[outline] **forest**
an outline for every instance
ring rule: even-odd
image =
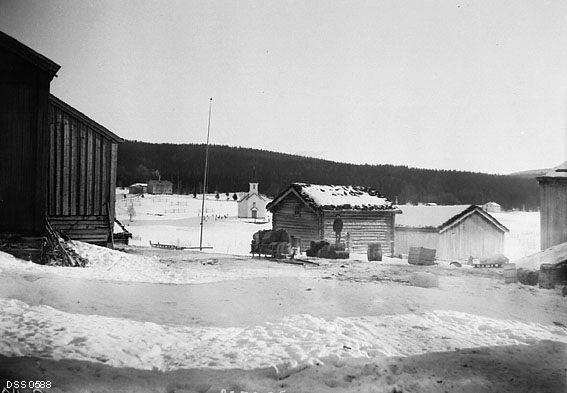
[[[460,204],[482,204],[492,200],[500,204],[504,209],[535,210],[539,209],[539,189],[536,179],[532,177],[488,174],[450,170],[440,170],[413,168],[405,166],[356,164],[342,163],[320,159],[256,149],[218,145],[209,145],[207,192],[231,193],[230,192],[248,191],[250,179],[255,175],[261,193],[272,197],[293,182],[334,185],[357,185],[375,188],[387,198],[400,204],[413,203],[436,203],[441,205]],[[172,181],[175,194],[197,194],[202,192],[205,162],[206,144],[183,144],[151,143],[136,141],[126,141],[119,146],[117,186],[126,187],[131,184],[159,178]]]

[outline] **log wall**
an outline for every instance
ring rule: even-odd
[[[307,250],[310,246],[310,241],[317,241],[322,239],[322,230],[319,216],[294,194],[290,194],[285,198],[272,209],[272,215],[273,229],[284,229],[288,232],[290,236],[301,239],[301,250]]]
[[[341,237],[341,241],[346,240],[346,234],[350,234],[350,252],[366,254],[369,243],[380,242],[383,253],[391,255],[394,251],[394,233],[393,229],[394,219],[394,213],[386,211],[338,210],[325,211],[323,221],[323,237],[331,243],[335,243],[335,233],[333,230],[333,223],[337,214],[340,214],[343,222],[343,228]]]

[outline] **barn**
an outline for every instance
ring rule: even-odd
[[[335,242],[335,233],[333,229],[333,222],[339,214],[343,223],[342,236],[349,239],[350,253],[366,253],[369,243],[380,242],[383,252],[394,252],[394,233],[395,215],[400,212],[395,205],[372,188],[357,186],[317,185],[302,183],[292,183],[275,197],[273,201],[268,204],[267,208],[272,214],[273,229],[284,229],[295,239],[299,242],[303,250],[309,248],[311,241],[326,240],[330,242]]]
[[[567,242],[567,161],[549,171],[543,176],[537,178],[540,188],[540,205],[541,249],[543,250],[556,245]]]
[[[0,158],[2,173],[0,180],[0,236],[21,239],[32,248],[41,248],[41,239],[45,231],[46,217],[57,228],[78,239],[104,244],[112,231],[110,223],[114,221],[114,207],[117,154],[117,144],[123,140],[69,105],[50,94],[50,82],[59,70],[60,66],[11,37],[0,32]]]
[[[503,253],[504,247],[504,236],[508,229],[483,209],[475,205],[431,206],[413,206],[405,205],[399,207],[402,212],[397,218],[395,228],[395,254],[409,254],[409,247],[421,247],[436,249],[436,258],[442,260],[465,260],[471,257],[484,258]]]

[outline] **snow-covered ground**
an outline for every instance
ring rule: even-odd
[[[307,391],[374,391],[378,385],[388,392],[456,391],[530,391],[530,386],[516,369],[545,374],[553,389],[566,387],[567,304],[559,288],[548,290],[517,284],[505,284],[501,269],[458,268],[447,265],[423,267],[408,265],[407,261],[385,257],[382,262],[368,262],[360,255],[345,261],[320,260],[320,266],[286,264],[248,256],[252,233],[271,226],[236,217],[236,202],[208,197],[204,237],[208,252],[159,250],[147,247],[149,241],[190,246],[198,246],[200,200],[189,196],[162,196],[139,198],[118,198],[118,217],[134,235],[132,245],[120,251],[74,242],[76,250],[91,261],[86,269],[40,266],[0,252],[0,366],[7,366],[8,374],[0,374],[0,383],[11,377],[25,378],[27,373],[50,370],[56,377],[55,391],[78,391],[84,385],[74,377],[94,378],[89,391],[230,391]],[[506,251],[511,260],[539,250],[539,215],[535,213],[502,213],[494,215],[509,229]],[[127,368],[149,370],[151,381],[167,377],[169,382],[158,388],[143,384],[129,390],[116,382],[132,374]],[[190,381],[207,381],[206,385],[170,385],[180,378],[176,370],[195,370]],[[478,368],[472,376],[463,368],[487,358],[495,364],[507,364],[503,369]],[[429,370],[437,364],[445,364],[444,359],[455,359],[452,371]],[[133,203],[137,214],[130,223],[126,213],[128,204]],[[432,357],[429,365],[419,363],[424,355]],[[401,367],[402,359],[421,366]],[[97,365],[91,375],[83,365]],[[36,366],[29,366],[28,357],[36,358]],[[107,377],[99,377],[102,369]]]

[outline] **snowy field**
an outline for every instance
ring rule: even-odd
[[[231,200],[207,197],[203,244],[213,249],[173,251],[149,248],[149,241],[192,247],[199,246],[200,200],[189,196],[124,197],[118,196],[117,216],[135,236],[131,245],[120,251],[74,242],[76,250],[91,261],[86,269],[39,266],[0,252],[0,371],[0,384],[12,378],[40,378],[52,380],[52,391],[210,392],[274,392],[378,391],[391,392],[564,392],[567,379],[567,304],[559,288],[549,290],[504,282],[502,269],[457,268],[447,265],[420,267],[408,265],[406,260],[386,258],[381,262],[367,262],[365,256],[356,255],[345,261],[320,260],[320,266],[300,266],[248,256],[251,234],[272,224],[236,218],[237,203]],[[512,260],[539,251],[539,214],[514,212],[494,214],[510,231],[506,239],[506,253]],[[137,212],[131,223],[126,210],[131,202]]]

